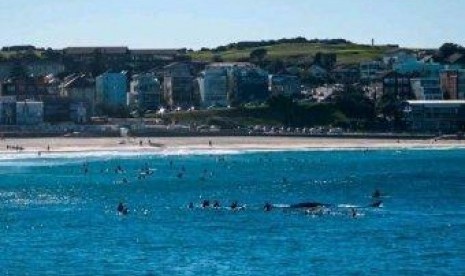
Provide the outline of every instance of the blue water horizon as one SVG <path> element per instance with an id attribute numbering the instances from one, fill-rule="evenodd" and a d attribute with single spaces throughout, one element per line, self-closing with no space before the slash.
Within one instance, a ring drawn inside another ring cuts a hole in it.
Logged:
<path id="1" fill-rule="evenodd" d="M 111 154 L 107 153 L 77 154 L 72 153 L 44 156 L 20 155 L 0 158 L 0 244 L 4 251 L 0 258 L 0 273 L 5 275 L 44 274 L 75 275 L 103 274 L 158 275 L 203 275 L 208 274 L 241 275 L 361 274 L 406 275 L 428 274 L 443 275 L 460 275 L 465 265 L 465 238 L 462 233 L 465 225 L 465 149 L 434 150 L 418 149 L 414 150 L 355 150 L 243 152 L 238 151 L 171 154 Z M 326 203 L 336 206 L 323 215 L 277 208 L 265 213 L 262 207 L 267 201 L 279 206 L 309 201 Z M 383 208 L 364 208 L 373 201 L 371 195 L 377 188 L 382 192 Z M 199 208 L 204 199 L 219 201 L 223 209 Z M 128 207 L 129 215 L 121 215 L 115 210 L 120 201 Z M 233 211 L 226 208 L 235 200 L 245 209 Z M 358 215 L 354 219 L 346 206 L 354 206 Z M 192 209 L 187 207 L 191 201 L 196 206 Z"/>

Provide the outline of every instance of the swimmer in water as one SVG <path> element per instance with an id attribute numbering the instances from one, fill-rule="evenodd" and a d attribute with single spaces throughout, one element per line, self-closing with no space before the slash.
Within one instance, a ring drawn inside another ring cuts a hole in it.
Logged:
<path id="1" fill-rule="evenodd" d="M 377 189 L 373 192 L 372 197 L 373 198 L 377 198 L 381 197 L 381 191 L 380 193 L 379 189 Z"/>
<path id="2" fill-rule="evenodd" d="M 128 208 L 125 206 L 124 205 L 122 202 L 120 202 L 117 207 L 117 210 L 119 214 L 126 215 L 128 214 Z"/>
<path id="3" fill-rule="evenodd" d="M 232 211 L 233 210 L 237 210 L 239 207 L 239 206 L 237 201 L 233 201 L 233 202 L 230 207 Z"/>
<path id="4" fill-rule="evenodd" d="M 189 210 L 190 209 L 193 209 L 194 207 L 193 201 L 192 203 L 191 201 L 188 205 Z"/>
<path id="5" fill-rule="evenodd" d="M 355 218 L 357 215 L 356 209 L 355 208 L 351 208 L 351 214 L 352 218 Z"/>
<path id="6" fill-rule="evenodd" d="M 220 208 L 220 204 L 219 203 L 217 200 L 215 200 L 213 206 L 215 208 Z"/>
<path id="7" fill-rule="evenodd" d="M 268 202 L 266 204 L 265 202 L 264 208 L 263 208 L 265 212 L 268 212 L 272 210 L 272 204 Z"/>
<path id="8" fill-rule="evenodd" d="M 210 204 L 209 200 L 204 200 L 202 203 L 202 208 L 207 208 L 211 205 Z"/>

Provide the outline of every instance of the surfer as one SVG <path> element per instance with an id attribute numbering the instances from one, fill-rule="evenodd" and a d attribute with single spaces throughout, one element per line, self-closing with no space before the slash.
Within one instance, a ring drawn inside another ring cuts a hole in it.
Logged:
<path id="1" fill-rule="evenodd" d="M 209 200 L 204 200 L 202 203 L 202 208 L 207 208 L 211 205 L 210 204 Z"/>
<path id="2" fill-rule="evenodd" d="M 381 197 L 381 193 L 379 189 L 377 189 L 373 192 L 372 197 L 373 198 L 380 198 Z"/>
<path id="3" fill-rule="evenodd" d="M 381 208 L 383 201 L 381 200 L 377 200 L 372 203 L 368 205 L 368 207 L 379 208 Z"/>
<path id="4" fill-rule="evenodd" d="M 194 207 L 193 201 L 192 203 L 191 201 L 188 205 L 189 210 L 190 209 L 193 209 Z"/>
<path id="5" fill-rule="evenodd" d="M 267 202 L 266 202 L 263 209 L 264 209 L 265 212 L 267 212 L 271 211 L 273 206 L 272 205 L 271 203 Z"/>
<path id="6" fill-rule="evenodd" d="M 215 208 L 220 208 L 220 203 L 216 200 L 215 199 L 213 206 Z"/>
<path id="7" fill-rule="evenodd" d="M 120 202 L 117 207 L 117 210 L 119 214 L 126 215 L 128 214 L 128 208 L 121 202 Z"/>
<path id="8" fill-rule="evenodd" d="M 357 212 L 355 208 L 351 208 L 351 214 L 352 218 L 355 218 L 357 216 Z"/>
<path id="9" fill-rule="evenodd" d="M 239 207 L 238 202 L 237 201 L 233 201 L 230 207 L 232 211 L 233 210 L 237 210 Z"/>

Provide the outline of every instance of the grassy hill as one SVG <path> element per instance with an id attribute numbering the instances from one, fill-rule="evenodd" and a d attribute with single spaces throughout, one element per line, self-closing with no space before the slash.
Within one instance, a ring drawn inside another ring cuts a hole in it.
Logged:
<path id="1" fill-rule="evenodd" d="M 271 60 L 281 59 L 284 60 L 289 60 L 306 58 L 315 56 L 318 52 L 323 53 L 335 53 L 337 56 L 337 64 L 355 64 L 364 61 L 380 58 L 386 51 L 393 49 L 392 47 L 384 46 L 373 46 L 354 44 L 350 43 L 338 44 L 310 43 L 277 43 L 279 44 L 259 47 L 251 47 L 243 49 L 231 48 L 221 51 L 212 50 L 196 51 L 189 54 L 194 61 L 204 61 L 208 62 L 212 61 L 215 56 L 220 57 L 225 61 L 243 61 L 248 59 L 251 52 L 258 48 L 263 48 L 267 50 L 267 58 Z"/>

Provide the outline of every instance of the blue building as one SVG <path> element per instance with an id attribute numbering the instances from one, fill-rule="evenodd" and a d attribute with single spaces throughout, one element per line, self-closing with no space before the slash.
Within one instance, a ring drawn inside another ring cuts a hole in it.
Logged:
<path id="1" fill-rule="evenodd" d="M 117 108 L 127 106 L 127 79 L 126 74 L 122 73 L 104 73 L 96 78 L 96 101 L 97 105 L 104 105 L 110 108 Z"/>

